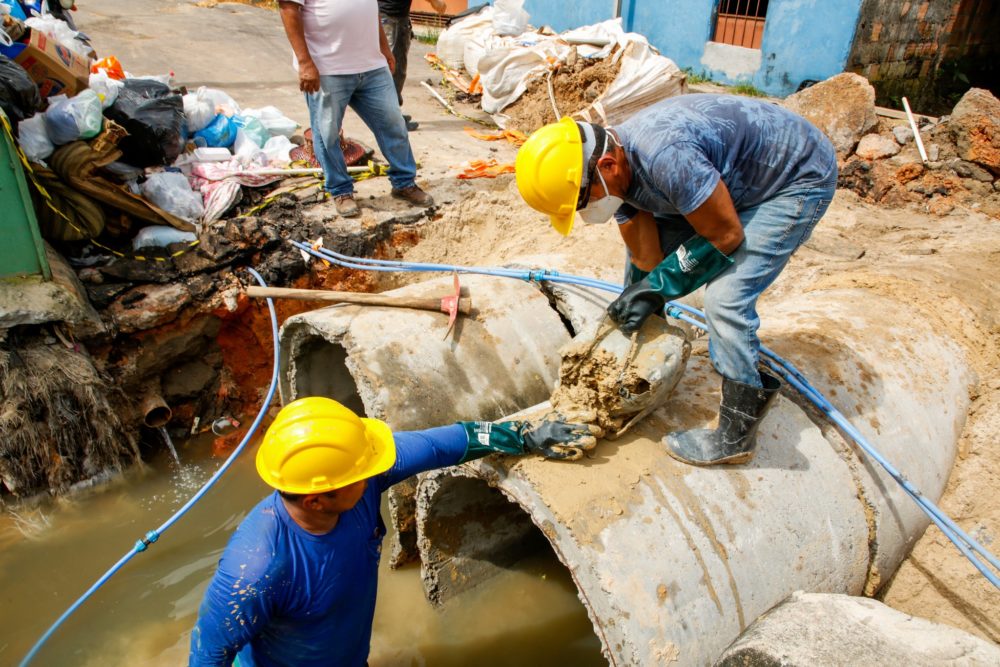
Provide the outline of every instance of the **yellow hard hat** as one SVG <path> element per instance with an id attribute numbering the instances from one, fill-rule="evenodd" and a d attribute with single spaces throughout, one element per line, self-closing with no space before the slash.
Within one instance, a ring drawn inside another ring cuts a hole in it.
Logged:
<path id="1" fill-rule="evenodd" d="M 568 235 L 572 229 L 583 176 L 583 148 L 580 131 L 575 121 L 568 117 L 563 117 L 559 122 L 543 126 L 534 132 L 521 147 L 516 157 L 515 170 L 517 186 L 526 203 L 537 211 L 548 214 L 552 225 L 560 234 Z"/>
<path id="2" fill-rule="evenodd" d="M 385 472 L 394 464 L 396 457 L 393 435 L 388 425 L 379 420 L 358 417 L 354 412 L 332 399 L 321 397 L 307 397 L 295 401 L 282 408 L 266 433 L 256 455 L 257 472 L 267 484 L 281 491 L 296 494 L 324 493 Z"/>

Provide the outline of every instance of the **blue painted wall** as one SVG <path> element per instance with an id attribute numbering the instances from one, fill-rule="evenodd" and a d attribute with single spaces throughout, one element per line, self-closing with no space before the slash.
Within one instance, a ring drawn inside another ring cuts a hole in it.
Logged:
<path id="1" fill-rule="evenodd" d="M 720 71 L 708 69 L 702 62 L 705 46 L 714 29 L 713 16 L 717 0 L 622 0 L 623 29 L 645 35 L 654 46 L 684 69 L 690 68 L 695 73 L 704 73 L 714 80 L 730 84 L 748 82 L 771 95 L 785 96 L 794 92 L 804 79 L 822 80 L 843 71 L 853 39 L 862 0 L 770 0 L 761 49 L 761 66 L 755 73 L 732 78 Z M 549 25 L 558 31 L 598 22 L 613 17 L 614 0 L 526 0 L 524 5 L 534 26 Z"/>

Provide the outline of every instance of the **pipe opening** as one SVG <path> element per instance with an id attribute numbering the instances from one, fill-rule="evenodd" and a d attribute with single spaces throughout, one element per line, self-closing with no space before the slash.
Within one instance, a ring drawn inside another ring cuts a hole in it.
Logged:
<path id="1" fill-rule="evenodd" d="M 152 428 L 160 428 L 166 426 L 172 416 L 172 411 L 161 396 L 158 386 L 154 389 L 150 389 L 140 400 L 139 410 L 145 425 Z"/>
<path id="2" fill-rule="evenodd" d="M 324 396 L 334 399 L 358 414 L 367 416 L 365 407 L 354 380 L 346 363 L 348 354 L 344 347 L 319 336 L 315 336 L 303 342 L 294 361 L 296 369 L 294 376 L 294 395 L 299 398 L 310 396 Z"/>
<path id="3" fill-rule="evenodd" d="M 601 645 L 570 572 L 557 557 L 550 542 L 522 508 L 482 480 L 445 473 L 423 480 L 418 495 L 418 527 L 424 589 L 428 598 L 447 615 L 457 606 L 478 606 L 478 601 L 489 600 L 497 616 L 504 616 L 523 606 L 525 597 L 532 600 L 532 623 L 509 622 L 503 643 L 506 652 L 522 646 L 525 653 L 524 664 L 607 665 Z M 546 654 L 543 661 L 538 654 L 540 649 Z"/>

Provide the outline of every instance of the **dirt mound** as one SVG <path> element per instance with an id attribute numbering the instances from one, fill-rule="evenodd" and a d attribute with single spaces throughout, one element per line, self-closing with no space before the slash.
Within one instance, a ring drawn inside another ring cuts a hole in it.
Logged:
<path id="1" fill-rule="evenodd" d="M 610 57 L 600 60 L 592 60 L 580 57 L 572 58 L 551 77 L 553 92 L 559 117 L 568 115 L 586 108 L 605 92 L 618 73 L 620 65 Z M 549 92 L 548 77 L 543 76 L 535 79 L 529 83 L 526 91 L 519 99 L 502 111 L 509 117 L 508 129 L 516 129 L 528 134 L 545 124 L 558 120 Z"/>

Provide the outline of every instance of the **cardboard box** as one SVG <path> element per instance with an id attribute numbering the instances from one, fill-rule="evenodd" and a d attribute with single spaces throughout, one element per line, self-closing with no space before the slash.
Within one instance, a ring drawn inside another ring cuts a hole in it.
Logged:
<path id="1" fill-rule="evenodd" d="M 89 86 L 89 60 L 80 56 L 37 30 L 32 30 L 25 48 L 13 59 L 26 70 L 33 81 L 38 85 L 40 93 L 43 98 L 59 94 L 73 95 Z"/>

